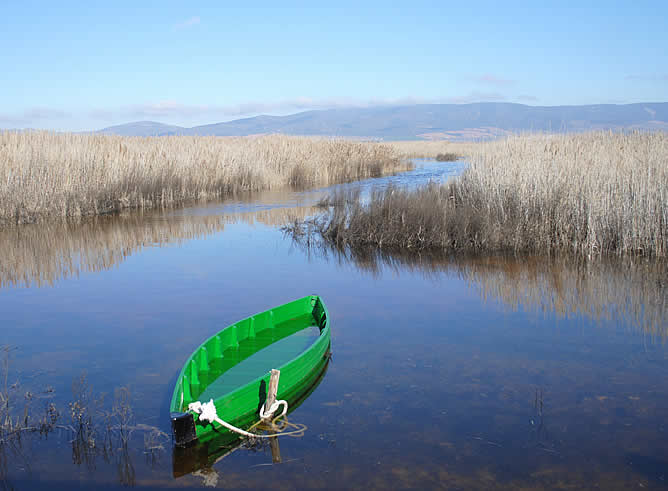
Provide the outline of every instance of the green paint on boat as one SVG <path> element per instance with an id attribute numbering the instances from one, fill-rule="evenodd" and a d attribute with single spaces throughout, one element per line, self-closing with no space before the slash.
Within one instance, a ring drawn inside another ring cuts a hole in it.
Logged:
<path id="1" fill-rule="evenodd" d="M 281 370 L 277 398 L 290 402 L 300 399 L 313 385 L 314 380 L 325 368 L 329 358 L 330 342 L 329 316 L 323 301 L 317 295 L 311 295 L 251 316 L 225 328 L 202 343 L 186 361 L 177 379 L 170 406 L 174 434 L 177 445 L 187 445 L 196 440 L 203 442 L 233 434 L 216 424 L 200 423 L 195 415 L 188 412 L 188 404 L 197 401 L 206 402 L 213 399 L 219 418 L 239 428 L 247 428 L 259 419 L 259 410 L 265 401 L 271 368 Z"/>
<path id="2" fill-rule="evenodd" d="M 241 439 L 236 435 L 229 432 L 225 434 L 221 434 L 200 444 L 174 448 L 172 454 L 172 465 L 173 477 L 178 478 L 202 469 L 210 468 L 217 462 L 242 444 Z M 320 371 L 315 371 L 303 385 L 307 390 L 289 402 L 288 415 L 298 408 L 318 386 L 325 376 L 330 362 L 326 362 Z"/>

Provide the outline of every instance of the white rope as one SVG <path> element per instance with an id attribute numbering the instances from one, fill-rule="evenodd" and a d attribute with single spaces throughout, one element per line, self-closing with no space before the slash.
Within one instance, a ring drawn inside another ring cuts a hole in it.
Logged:
<path id="1" fill-rule="evenodd" d="M 281 417 L 285 415 L 288 409 L 288 405 L 287 401 L 283 400 L 276 400 L 270 407 L 267 413 L 264 412 L 265 408 L 265 404 L 264 403 L 260 410 L 259 415 L 262 420 L 272 418 L 274 414 L 282 404 L 283 406 L 283 410 L 281 414 L 276 417 Z"/>
<path id="2" fill-rule="evenodd" d="M 212 399 L 207 403 L 202 404 L 199 400 L 188 405 L 188 410 L 198 414 L 198 421 L 213 423 L 214 421 L 231 431 L 246 437 L 259 438 L 272 438 L 288 433 L 280 433 L 265 435 L 251 433 L 236 427 L 224 421 L 218 417 L 216 409 Z M 286 414 L 288 405 L 286 401 L 282 400 L 276 402 L 270 407 L 269 416 L 278 409 L 279 405 L 284 404 L 284 409 L 280 417 Z M 264 404 L 260 411 L 260 416 L 263 417 L 264 411 Z"/>

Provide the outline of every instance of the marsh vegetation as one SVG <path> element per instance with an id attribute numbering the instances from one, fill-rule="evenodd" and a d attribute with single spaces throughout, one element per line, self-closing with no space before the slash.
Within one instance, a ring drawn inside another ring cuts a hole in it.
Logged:
<path id="1" fill-rule="evenodd" d="M 47 440 L 37 432 L 24 432 L 0 449 L 0 481 L 16 487 L 120 487 L 124 486 L 191 487 L 218 482 L 227 487 L 262 487 L 271 471 L 277 486 L 294 488 L 401 487 L 455 487 L 477 489 L 525 487 L 615 488 L 660 485 L 665 472 L 666 388 L 666 306 L 665 266 L 652 259 L 634 258 L 589 260 L 558 255 L 450 255 L 436 249 L 405 249 L 401 255 L 385 247 L 333 247 L 313 227 L 307 250 L 284 238 L 277 228 L 292 216 L 301 223 L 319 211 L 311 206 L 330 191 L 298 193 L 280 191 L 174 210 L 135 211 L 84 220 L 81 224 L 54 222 L 3 229 L 0 234 L 3 321 L 9 326 L 2 341 L 22 348 L 13 352 L 9 386 L 22 379 L 12 392 L 12 420 L 22 417 L 27 390 L 36 395 L 49 382 L 55 391 L 31 400 L 31 421 L 39 421 L 47 404 L 52 402 L 61 414 Z M 334 361 L 320 387 L 298 408 L 294 418 L 309 427 L 303 438 L 281 440 L 282 465 L 275 465 L 270 450 L 236 451 L 221 460 L 205 451 L 196 455 L 200 470 L 173 480 L 187 462 L 171 452 L 164 394 L 172 392 L 174 375 L 197 344 L 223 325 L 306 292 L 322 293 L 335 320 Z M 357 201 L 368 200 L 368 190 L 392 184 L 413 188 L 462 170 L 466 163 L 417 162 L 415 172 L 336 187 L 363 189 Z M 388 381 L 388 366 L 398 375 Z"/>
<path id="2" fill-rule="evenodd" d="M 665 257 L 668 251 L 668 133 L 635 133 L 631 134 L 591 133 L 578 135 L 539 135 L 517 136 L 499 141 L 479 144 L 470 154 L 470 165 L 462 175 L 442 185 L 430 184 L 415 190 L 389 188 L 371 193 L 370 199 L 362 199 L 355 193 L 336 193 L 326 203 L 328 211 L 310 223 L 324 238 L 340 247 L 372 245 L 387 249 L 417 251 L 431 249 L 453 252 L 571 253 L 584 256 L 603 255 Z M 302 224 L 296 223 L 294 232 L 299 235 Z"/>
<path id="3" fill-rule="evenodd" d="M 446 155 L 450 154 L 456 157 L 464 157 L 470 155 L 479 144 L 475 142 L 470 142 L 442 140 L 433 140 L 429 141 L 423 140 L 405 140 L 403 141 L 392 141 L 384 142 L 383 144 L 391 147 L 397 154 L 403 158 L 422 158 L 435 159 L 440 155 Z"/>
<path id="4" fill-rule="evenodd" d="M 23 433 L 32 433 L 47 434 L 53 430 L 59 414 L 54 404 L 50 402 L 53 391 L 49 386 L 37 393 L 29 390 L 24 390 L 18 380 L 10 378 L 10 371 L 12 347 L 0 344 L 0 451 L 22 438 Z"/>
<path id="5" fill-rule="evenodd" d="M 131 440 L 134 434 L 143 434 L 143 453 L 150 464 L 155 463 L 166 450 L 170 437 L 158 428 L 135 422 L 131 394 L 127 387 L 116 388 L 111 399 L 103 393 L 95 393 L 84 372 L 73 381 L 71 398 L 64 413 L 59 410 L 54 400 L 57 396 L 51 386 L 38 390 L 23 385 L 23 381 L 16 375 L 11 373 L 11 355 L 16 349 L 6 345 L 0 347 L 0 377 L 2 384 L 0 391 L 0 483 L 8 485 L 6 463 L 11 460 L 16 465 L 30 467 L 32 441 L 37 440 L 64 440 L 71 448 L 71 458 L 74 465 L 83 467 L 92 472 L 96 470 L 96 461 L 100 459 L 116 467 L 119 482 L 125 486 L 133 486 L 135 481 L 135 471 L 131 456 Z"/>
<path id="6" fill-rule="evenodd" d="M 454 153 L 440 153 L 436 155 L 435 160 L 441 162 L 450 162 L 455 161 L 458 159 L 458 155 Z"/>
<path id="7" fill-rule="evenodd" d="M 503 209 L 508 216 L 502 224 L 535 224 L 544 203 L 556 203 L 545 218 L 577 221 L 579 214 L 566 215 L 568 202 L 584 191 L 610 187 L 616 203 L 605 206 L 584 192 L 594 228 L 603 215 L 613 223 L 619 206 L 637 229 L 652 229 L 651 223 L 634 219 L 631 211 L 643 214 L 649 203 L 664 199 L 665 157 L 645 157 L 666 150 L 661 135 L 542 136 L 471 145 L 471 169 L 451 183 L 424 185 L 430 178 L 442 182 L 467 167 L 465 161 L 447 164 L 416 162 L 418 168 L 410 173 L 341 186 L 362 192 L 334 193 L 318 209 L 311 206 L 330 191 L 254 193 L 196 208 L 141 210 L 89 218 L 79 223 L 60 220 L 0 229 L 0 309 L 7 326 L 2 344 L 10 343 L 23 349 L 8 351 L 11 371 L 0 368 L 0 487 L 194 486 L 214 483 L 217 476 L 226 487 L 262 487 L 269 471 L 277 487 L 454 487 L 477 489 L 529 487 L 628 488 L 664 484 L 667 346 L 665 257 L 631 250 L 597 258 L 598 248 L 584 254 L 544 254 L 539 248 L 510 247 L 510 254 L 493 254 L 482 247 L 445 248 L 433 231 L 443 230 L 444 211 L 453 213 L 452 230 L 468 241 L 469 223 L 483 223 L 477 228 L 484 239 L 486 222 L 481 217 L 503 217 L 497 203 L 519 201 L 518 208 Z M 175 481 L 175 465 L 184 462 L 170 457 L 169 420 L 165 416 L 164 394 L 172 391 L 173 376 L 195 346 L 223 324 L 313 290 L 325 296 L 335 319 L 334 367 L 295 416 L 310 427 L 303 439 L 282 441 L 283 465 L 274 466 L 270 450 L 254 446 L 220 460 L 201 454 L 196 461 L 206 466 Z M 375 241 L 331 240 L 320 228 L 355 225 L 350 213 L 359 210 L 360 217 L 382 197 L 388 206 L 378 208 L 377 221 L 352 229 L 356 235 L 382 236 L 382 247 Z M 298 233 L 299 243 L 285 240 L 277 227 L 294 222 L 288 233 Z M 445 188 L 458 193 L 453 207 Z M 474 173 L 492 172 L 488 183 Z M 395 370 L 397 378 L 387 380 L 387 368 Z M 413 239 L 402 245 L 402 229 Z M 556 247 L 550 251 L 580 250 L 573 247 Z M 451 151 L 444 143 L 434 155 Z M 425 197 L 417 203 L 409 199 L 415 194 Z M 478 208 L 458 210 L 466 202 Z M 52 428 L 47 437 L 38 428 Z M 393 184 L 389 191 L 372 191 Z"/>
<path id="8" fill-rule="evenodd" d="M 61 134 L 45 132 L 0 132 L 0 225 L 21 224 L 56 218 L 74 218 L 118 212 L 125 209 L 146 209 L 163 207 L 196 200 L 214 199 L 240 192 L 284 187 L 307 188 L 377 176 L 409 169 L 411 165 L 397 156 L 394 150 L 385 145 L 346 141 L 275 135 L 271 136 L 238 138 L 188 137 L 183 136 L 145 138 L 84 134 Z"/>

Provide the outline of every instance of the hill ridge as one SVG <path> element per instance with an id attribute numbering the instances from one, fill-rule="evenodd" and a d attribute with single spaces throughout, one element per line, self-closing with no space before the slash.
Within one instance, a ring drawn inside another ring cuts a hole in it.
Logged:
<path id="1" fill-rule="evenodd" d="M 417 104 L 413 105 L 339 108 L 304 111 L 284 116 L 261 115 L 229 121 L 189 127 L 170 125 L 152 121 L 140 121 L 108 127 L 98 131 L 98 133 L 134 136 L 193 135 L 236 136 L 271 133 L 394 140 L 401 139 L 481 139 L 498 137 L 511 132 L 531 131 L 574 132 L 602 129 L 668 130 L 668 102 L 547 106 L 534 106 L 505 102 L 481 102 L 466 104 Z"/>

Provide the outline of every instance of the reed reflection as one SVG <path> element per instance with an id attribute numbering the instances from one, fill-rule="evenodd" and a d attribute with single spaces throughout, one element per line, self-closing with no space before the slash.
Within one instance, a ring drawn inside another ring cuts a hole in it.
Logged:
<path id="1" fill-rule="evenodd" d="M 484 301 L 498 301 L 511 310 L 522 309 L 531 312 L 552 312 L 559 318 L 586 317 L 596 321 L 615 320 L 620 325 L 644 332 L 654 339 L 664 340 L 668 335 L 668 324 L 666 317 L 668 310 L 668 265 L 664 260 L 610 259 L 585 260 L 566 257 L 516 256 L 449 256 L 425 253 L 405 253 L 380 250 L 376 248 L 340 248 L 319 239 L 318 235 L 303 228 L 297 235 L 293 225 L 282 229 L 304 253 L 342 264 L 353 264 L 361 271 L 379 276 L 386 270 L 395 274 L 419 272 L 436 278 L 443 273 L 455 274 L 466 281 L 472 289 L 476 290 Z"/>
<path id="2" fill-rule="evenodd" d="M 10 229 L 0 229 L 0 288 L 53 286 L 61 280 L 89 272 L 97 272 L 109 269 L 123 262 L 130 256 L 146 248 L 177 244 L 196 239 L 201 239 L 223 231 L 227 224 L 242 223 L 278 226 L 296 218 L 303 218 L 314 212 L 311 207 L 278 207 L 257 211 L 212 215 L 152 213 L 136 213 L 114 217 L 100 217 L 78 224 L 59 224 L 27 225 Z"/>

